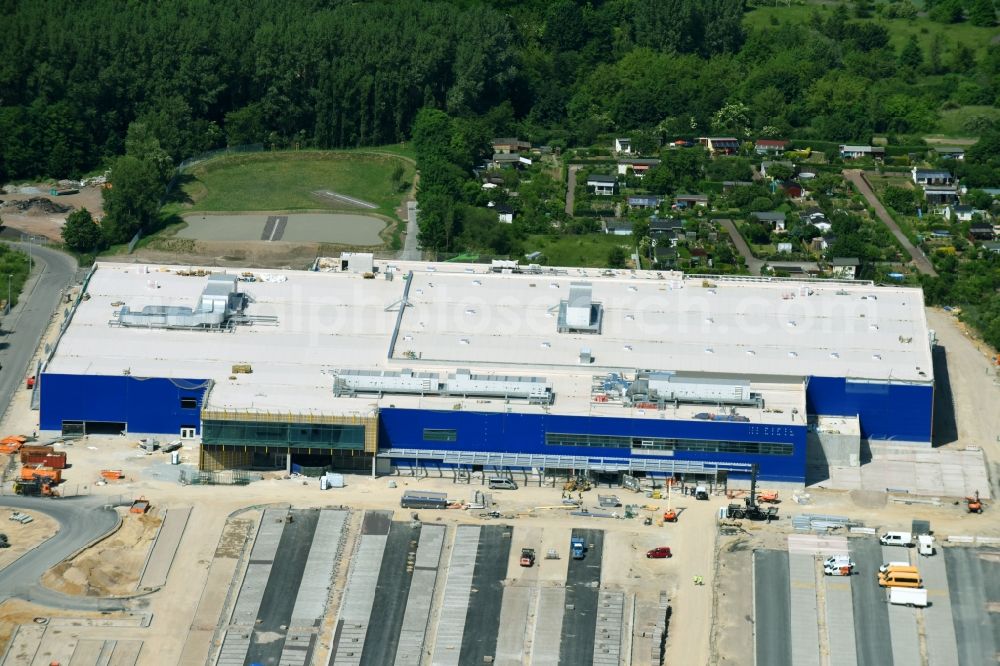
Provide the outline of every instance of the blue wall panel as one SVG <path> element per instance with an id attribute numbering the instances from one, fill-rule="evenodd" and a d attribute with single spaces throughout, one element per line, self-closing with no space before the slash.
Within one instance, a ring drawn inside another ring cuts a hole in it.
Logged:
<path id="1" fill-rule="evenodd" d="M 807 389 L 807 410 L 810 414 L 831 415 L 858 415 L 862 438 L 926 442 L 931 441 L 931 426 L 933 406 L 933 387 L 927 386 L 850 381 L 843 378 L 811 377 Z"/>
<path id="2" fill-rule="evenodd" d="M 62 421 L 84 421 L 125 422 L 130 432 L 142 433 L 179 434 L 181 426 L 195 426 L 200 431 L 200 409 L 207 382 L 200 379 L 145 378 L 130 376 L 74 375 L 44 373 L 41 380 L 40 425 L 41 430 L 62 430 Z M 196 398 L 196 408 L 181 408 L 181 398 Z"/>
<path id="3" fill-rule="evenodd" d="M 806 447 L 806 426 L 776 426 L 742 423 L 618 418 L 506 413 L 488 413 L 461 411 L 438 411 L 386 408 L 380 411 L 379 448 L 403 448 L 480 451 L 628 458 L 631 450 L 616 448 L 545 446 L 544 439 L 545 432 L 738 441 L 794 443 L 794 455 L 788 456 L 678 452 L 670 459 L 746 463 L 760 463 L 761 479 L 799 481 L 804 479 Z M 423 441 L 424 428 L 435 429 L 454 429 L 458 435 L 455 442 Z"/>

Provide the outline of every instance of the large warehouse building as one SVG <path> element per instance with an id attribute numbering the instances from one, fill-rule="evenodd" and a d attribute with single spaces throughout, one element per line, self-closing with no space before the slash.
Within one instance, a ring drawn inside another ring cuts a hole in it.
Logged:
<path id="1" fill-rule="evenodd" d="M 361 470 L 421 467 L 460 469 L 625 472 L 633 474 L 744 475 L 755 462 L 765 480 L 799 482 L 804 480 L 808 446 L 835 463 L 856 464 L 861 439 L 930 444 L 934 377 L 921 291 L 862 283 L 690 277 L 669 273 L 446 264 L 372 262 L 354 255 L 332 272 L 286 271 L 271 274 L 99 264 L 91 275 L 39 381 L 41 430 L 68 433 L 130 433 L 200 440 L 202 469 L 285 467 L 289 464 Z"/>

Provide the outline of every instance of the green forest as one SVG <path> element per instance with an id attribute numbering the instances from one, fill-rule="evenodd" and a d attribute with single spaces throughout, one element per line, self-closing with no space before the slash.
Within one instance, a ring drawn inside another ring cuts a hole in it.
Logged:
<path id="1" fill-rule="evenodd" d="M 407 141 L 419 109 L 430 107 L 484 124 L 483 135 L 498 131 L 553 145 L 588 145 L 605 132 L 646 131 L 648 141 L 679 133 L 690 135 L 714 131 L 835 141 L 865 141 L 874 133 L 905 135 L 939 131 L 944 114 L 957 109 L 994 107 L 1000 94 L 1000 48 L 989 47 L 997 12 L 991 0 L 929 0 L 919 3 L 858 1 L 755 8 L 742 0 L 454 0 L 450 2 L 305 0 L 162 0 L 158 2 L 0 0 L 6 31 L 0 46 L 0 179 L 80 176 L 124 152 L 128 124 L 144 122 L 174 162 L 211 148 L 259 142 L 276 147 L 350 147 Z M 958 122 L 973 136 L 995 122 L 995 115 L 973 113 Z"/>

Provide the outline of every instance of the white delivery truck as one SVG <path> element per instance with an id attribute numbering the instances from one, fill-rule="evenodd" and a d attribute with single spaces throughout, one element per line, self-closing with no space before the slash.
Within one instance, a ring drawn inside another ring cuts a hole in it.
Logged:
<path id="1" fill-rule="evenodd" d="M 928 606 L 927 590 L 901 587 L 891 587 L 889 590 L 889 602 L 892 604 L 923 608 Z"/>
<path id="2" fill-rule="evenodd" d="M 935 554 L 934 537 L 927 535 L 919 535 L 917 538 L 918 551 L 921 556 L 931 556 Z"/>
<path id="3" fill-rule="evenodd" d="M 894 532 L 890 531 L 880 537 L 880 544 L 888 546 L 892 546 L 892 545 L 909 547 L 913 545 L 913 541 L 912 534 L 908 532 Z"/>

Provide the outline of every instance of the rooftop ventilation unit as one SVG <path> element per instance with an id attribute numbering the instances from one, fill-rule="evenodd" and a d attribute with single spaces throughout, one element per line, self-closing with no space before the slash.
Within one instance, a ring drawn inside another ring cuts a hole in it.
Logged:
<path id="1" fill-rule="evenodd" d="M 533 404 L 552 404 L 553 393 L 545 378 L 537 377 L 505 376 L 474 374 L 469 369 L 459 369 L 442 383 L 439 373 L 415 373 L 411 370 L 405 369 L 398 372 L 373 370 L 334 370 L 333 392 L 335 396 L 352 396 L 360 394 L 400 394 L 490 397 L 504 399 L 524 399 Z"/>
<path id="2" fill-rule="evenodd" d="M 569 295 L 567 299 L 560 301 L 557 329 L 561 333 L 587 333 L 600 334 L 603 320 L 603 308 L 600 303 L 592 302 L 592 284 L 587 282 L 572 282 L 570 286 Z"/>
<path id="3" fill-rule="evenodd" d="M 238 278 L 234 275 L 216 273 L 208 276 L 208 281 L 199 298 L 197 307 L 152 305 L 146 306 L 138 311 L 133 311 L 126 305 L 121 307 L 111 324 L 128 327 L 185 329 L 218 329 L 229 328 L 237 324 L 262 323 L 276 323 L 276 317 L 251 317 L 244 314 L 249 298 L 237 289 Z"/>
<path id="4" fill-rule="evenodd" d="M 750 381 L 732 378 L 705 377 L 689 375 L 681 375 L 671 372 L 640 372 L 628 391 L 632 402 L 691 403 L 764 406 L 761 394 L 750 391 Z"/>

